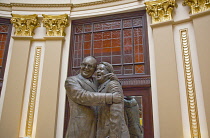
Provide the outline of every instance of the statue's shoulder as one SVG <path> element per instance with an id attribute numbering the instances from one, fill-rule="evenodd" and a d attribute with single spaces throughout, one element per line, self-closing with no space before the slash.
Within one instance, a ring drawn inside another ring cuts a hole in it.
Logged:
<path id="1" fill-rule="evenodd" d="M 79 76 L 77 75 L 75 76 L 71 76 L 67 77 L 66 81 L 67 79 L 67 81 L 70 80 L 75 80 L 79 79 Z"/>
<path id="2" fill-rule="evenodd" d="M 115 80 L 110 80 L 107 86 L 110 87 L 121 87 L 121 83 L 120 85 L 119 81 Z"/>
<path id="3" fill-rule="evenodd" d="M 119 81 L 115 80 L 110 80 L 109 85 L 120 85 Z"/>

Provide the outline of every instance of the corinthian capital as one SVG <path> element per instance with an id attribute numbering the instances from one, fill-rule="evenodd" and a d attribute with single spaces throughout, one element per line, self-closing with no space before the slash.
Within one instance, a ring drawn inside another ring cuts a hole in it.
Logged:
<path id="1" fill-rule="evenodd" d="M 34 35 L 33 30 L 34 32 L 34 29 L 40 26 L 40 23 L 38 21 L 38 16 L 36 14 L 30 15 L 24 15 L 12 14 L 11 23 L 13 23 L 15 28 L 15 36 L 30 36 Z"/>
<path id="2" fill-rule="evenodd" d="M 65 36 L 65 28 L 69 25 L 68 22 L 68 16 L 67 14 L 59 15 L 47 15 L 43 14 L 42 16 L 44 17 L 43 20 L 44 27 L 46 27 L 47 33 L 46 31 L 47 36 Z"/>
<path id="3" fill-rule="evenodd" d="M 188 5 L 191 9 L 190 13 L 193 14 L 194 14 L 205 11 L 210 9 L 210 0 L 184 0 L 183 4 L 184 6 Z"/>
<path id="4" fill-rule="evenodd" d="M 175 0 L 159 0 L 155 1 L 149 1 L 145 2 L 146 8 L 147 13 L 152 17 L 152 23 L 157 23 L 167 21 L 172 19 L 172 14 L 174 7 L 177 7 L 177 3 L 176 5 Z"/>

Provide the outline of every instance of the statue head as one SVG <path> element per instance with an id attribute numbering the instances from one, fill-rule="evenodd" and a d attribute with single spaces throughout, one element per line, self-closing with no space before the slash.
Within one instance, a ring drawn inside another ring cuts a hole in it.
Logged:
<path id="1" fill-rule="evenodd" d="M 101 62 L 97 67 L 96 75 L 98 75 L 96 77 L 97 81 L 101 84 L 107 80 L 108 80 L 109 77 L 106 75 L 109 73 L 113 73 L 114 71 L 113 67 L 110 63 L 106 62 Z"/>
<path id="2" fill-rule="evenodd" d="M 87 56 L 89 57 L 85 57 L 82 62 L 81 64 L 81 68 L 80 72 L 81 74 L 84 78 L 88 78 L 92 77 L 92 76 L 94 73 L 96 69 L 97 62 L 95 58 L 91 56 Z"/>

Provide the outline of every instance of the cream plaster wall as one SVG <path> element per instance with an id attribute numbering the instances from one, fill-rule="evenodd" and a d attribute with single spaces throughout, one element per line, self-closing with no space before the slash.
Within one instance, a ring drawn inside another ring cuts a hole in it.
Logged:
<path id="1" fill-rule="evenodd" d="M 160 129 L 159 118 L 158 101 L 157 84 L 157 78 L 156 71 L 155 54 L 155 47 L 154 42 L 152 29 L 150 25 L 152 21 L 150 17 L 150 16 L 147 15 L 148 30 L 148 34 L 149 50 L 150 68 L 151 80 L 151 85 L 152 99 L 153 115 L 153 121 L 154 133 L 154 137 L 156 138 L 160 138 Z"/>
<path id="2" fill-rule="evenodd" d="M 206 12 L 204 12 L 201 16 L 197 15 L 192 16 L 193 20 L 193 26 L 195 31 L 196 45 L 198 51 L 197 52 L 199 62 L 200 72 L 201 79 L 200 79 L 203 91 L 203 95 L 204 99 L 203 99 L 205 107 L 206 119 L 207 124 L 208 128 L 208 132 L 205 133 L 205 135 L 210 134 L 210 107 L 209 109 L 210 101 L 209 99 L 210 95 L 209 91 L 210 89 L 210 84 L 209 86 L 210 78 L 210 50 L 209 43 L 210 29 L 209 25 L 210 19 L 210 10 Z"/>

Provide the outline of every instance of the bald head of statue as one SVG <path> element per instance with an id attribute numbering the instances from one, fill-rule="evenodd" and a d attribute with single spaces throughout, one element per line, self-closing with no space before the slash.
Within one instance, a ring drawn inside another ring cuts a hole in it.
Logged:
<path id="1" fill-rule="evenodd" d="M 95 58 L 91 56 L 87 56 L 89 57 L 85 57 L 82 62 L 81 64 L 81 68 L 80 72 L 81 74 L 84 78 L 88 78 L 92 77 L 92 76 L 94 73 L 96 69 L 97 62 Z"/>

